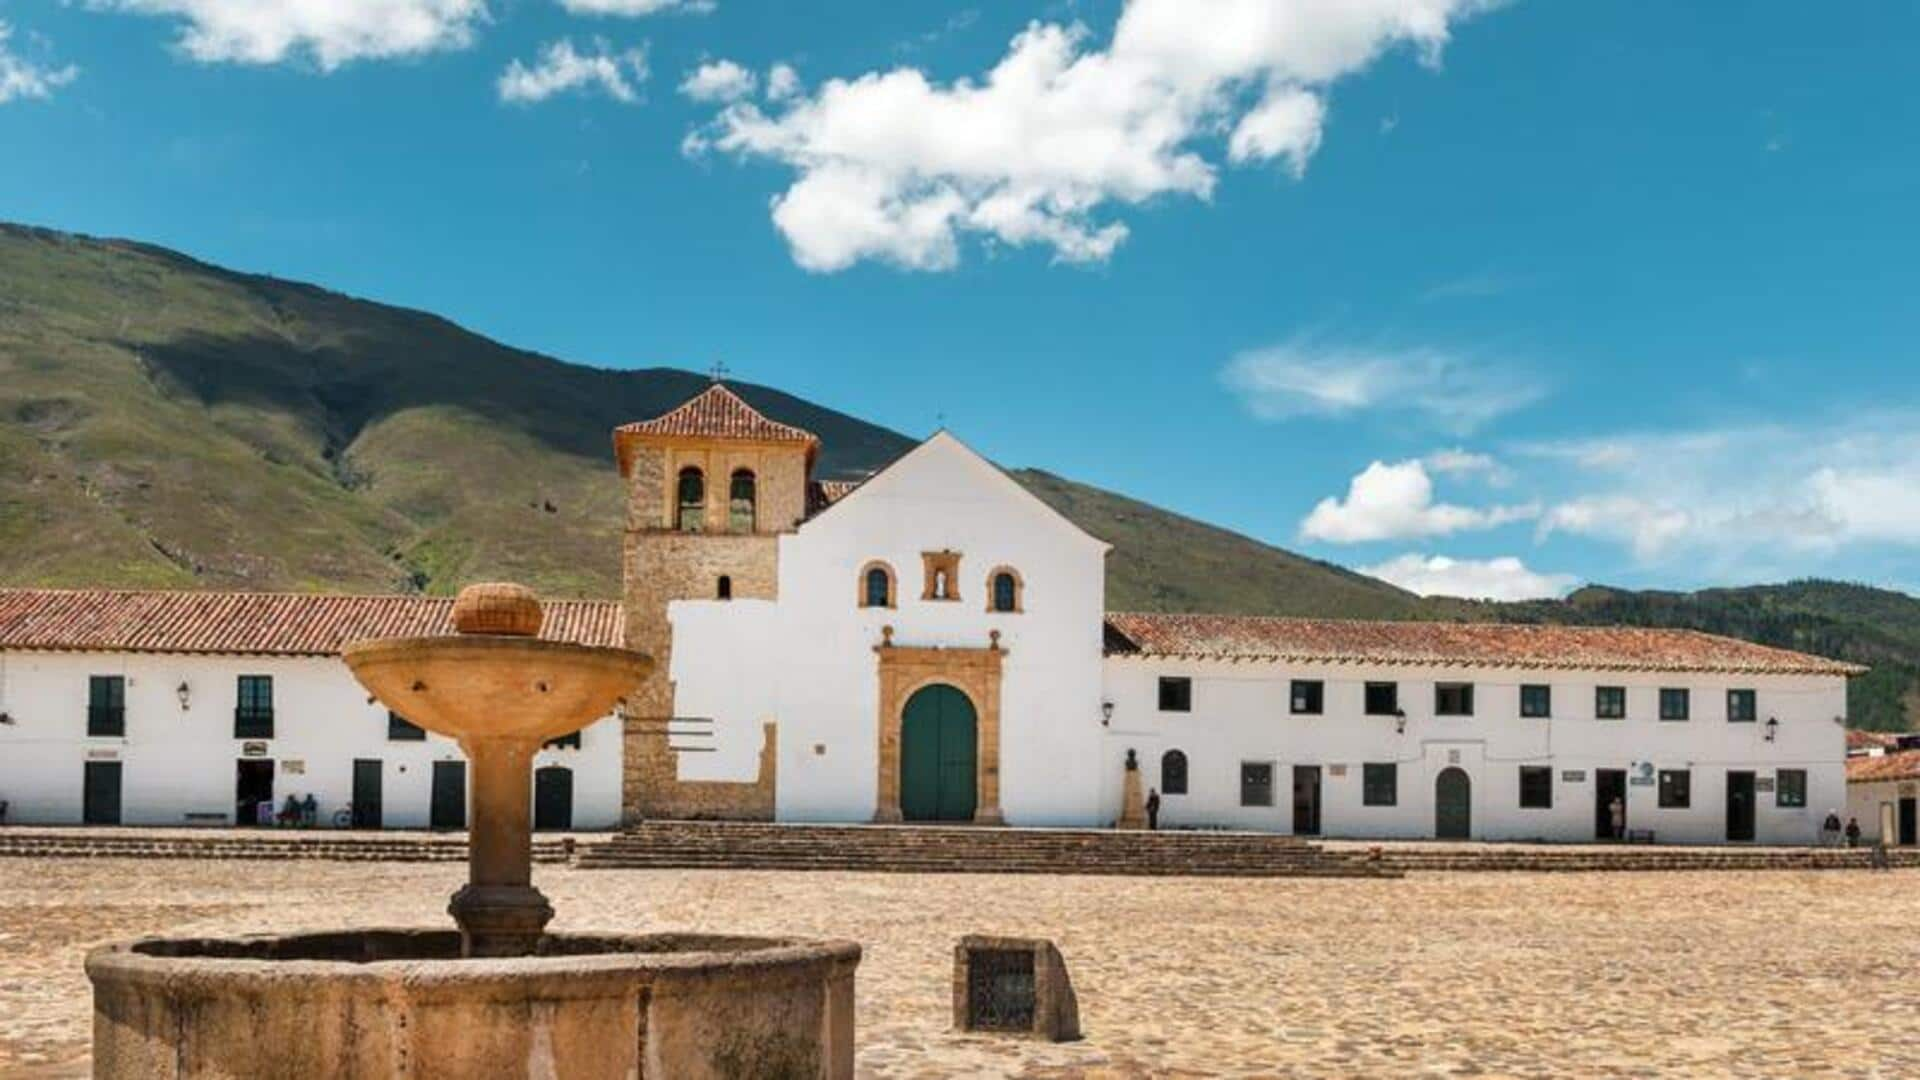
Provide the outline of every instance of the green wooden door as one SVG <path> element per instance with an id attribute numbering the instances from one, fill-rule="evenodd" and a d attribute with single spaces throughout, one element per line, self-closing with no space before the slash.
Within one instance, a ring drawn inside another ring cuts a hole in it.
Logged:
<path id="1" fill-rule="evenodd" d="M 902 721 L 901 776 L 901 808 L 904 819 L 911 821 L 971 821 L 977 805 L 977 740 L 975 711 L 966 696 L 951 686 L 936 684 L 918 690 L 907 702 Z"/>
<path id="2" fill-rule="evenodd" d="M 1441 839 L 1468 839 L 1471 835 L 1471 783 L 1468 774 L 1458 767 L 1450 767 L 1443 770 L 1436 779 L 1436 836 Z"/>

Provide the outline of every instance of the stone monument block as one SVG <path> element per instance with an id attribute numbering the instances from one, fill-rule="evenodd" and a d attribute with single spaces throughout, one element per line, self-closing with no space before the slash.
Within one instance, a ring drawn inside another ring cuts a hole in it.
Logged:
<path id="1" fill-rule="evenodd" d="M 1081 1036 L 1076 996 L 1062 955 L 1050 940 L 967 935 L 956 944 L 953 986 L 954 1026 L 957 1031 L 1005 1034 L 1056 1042 L 1078 1040 Z"/>

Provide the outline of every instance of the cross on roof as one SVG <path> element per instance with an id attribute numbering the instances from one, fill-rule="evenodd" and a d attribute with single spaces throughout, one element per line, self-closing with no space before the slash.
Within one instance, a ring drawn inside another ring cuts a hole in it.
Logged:
<path id="1" fill-rule="evenodd" d="M 713 383 L 721 383 L 730 371 L 723 361 L 716 361 L 709 370 L 710 378 Z"/>

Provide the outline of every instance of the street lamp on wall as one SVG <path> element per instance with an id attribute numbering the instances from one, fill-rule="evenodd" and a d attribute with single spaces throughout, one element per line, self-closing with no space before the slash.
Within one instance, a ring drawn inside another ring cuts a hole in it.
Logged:
<path id="1" fill-rule="evenodd" d="M 1110 726 L 1111 719 L 1114 709 L 1114 704 L 1110 699 L 1102 702 L 1101 706 L 1102 722 L 1103 727 Z"/>
<path id="2" fill-rule="evenodd" d="M 190 707 L 190 698 L 191 692 L 190 685 L 183 679 L 176 688 L 176 695 L 182 710 L 185 711 Z"/>
<path id="3" fill-rule="evenodd" d="M 1394 713 L 1396 729 L 1397 734 L 1404 735 L 1407 723 L 1407 717 L 1405 711 L 1401 709 L 1396 709 Z"/>
<path id="4" fill-rule="evenodd" d="M 1765 726 L 1765 741 L 1771 743 L 1775 741 L 1779 724 L 1777 717 L 1770 717 Z"/>

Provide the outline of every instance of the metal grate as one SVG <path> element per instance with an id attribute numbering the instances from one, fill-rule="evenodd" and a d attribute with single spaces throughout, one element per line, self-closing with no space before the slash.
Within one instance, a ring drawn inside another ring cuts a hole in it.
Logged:
<path id="1" fill-rule="evenodd" d="M 1036 1005 L 1036 984 L 1033 953 L 1029 950 L 975 950 L 968 960 L 968 1015 L 970 1027 L 975 1030 L 1002 1031 L 1024 1031 L 1033 1028 Z"/>

